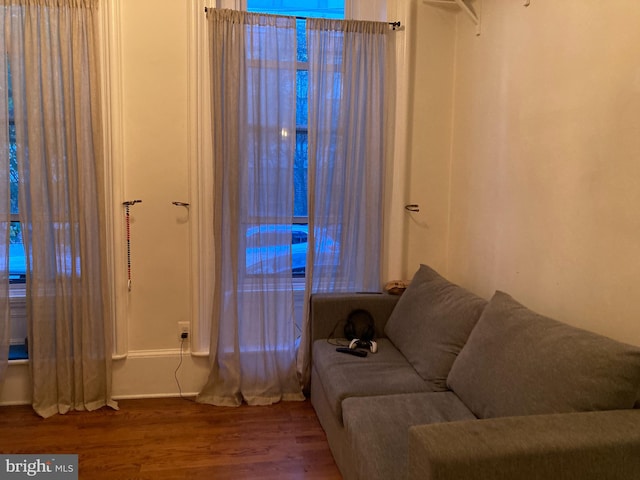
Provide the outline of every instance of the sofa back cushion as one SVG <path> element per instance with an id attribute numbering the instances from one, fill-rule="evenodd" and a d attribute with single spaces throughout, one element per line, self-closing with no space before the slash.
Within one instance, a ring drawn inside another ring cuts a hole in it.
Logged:
<path id="1" fill-rule="evenodd" d="M 408 360 L 433 391 L 442 391 L 447 390 L 446 380 L 453 362 L 465 343 L 485 306 L 487 301 L 450 282 L 426 265 L 421 265 L 408 287 L 393 310 L 384 330 L 386 335 Z"/>
<path id="2" fill-rule="evenodd" d="M 467 343 L 456 359 L 449 375 L 448 385 L 479 418 L 633 408 L 636 399 L 640 380 L 640 348 L 620 343 L 608 338 L 570 326 L 531 311 L 503 292 L 496 292 L 483 313 Z"/>

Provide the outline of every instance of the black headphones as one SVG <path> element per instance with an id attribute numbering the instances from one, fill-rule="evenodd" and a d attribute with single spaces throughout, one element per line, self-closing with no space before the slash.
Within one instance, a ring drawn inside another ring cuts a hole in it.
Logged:
<path id="1" fill-rule="evenodd" d="M 357 339 L 365 341 L 373 340 L 375 336 L 375 326 L 374 319 L 368 311 L 363 309 L 357 309 L 350 312 L 347 318 L 344 330 L 345 337 L 349 340 Z"/>

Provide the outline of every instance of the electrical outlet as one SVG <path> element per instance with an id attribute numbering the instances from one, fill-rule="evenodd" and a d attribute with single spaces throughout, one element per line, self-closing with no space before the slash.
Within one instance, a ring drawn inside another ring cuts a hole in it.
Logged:
<path id="1" fill-rule="evenodd" d="M 190 336 L 190 323 L 186 321 L 181 321 L 179 322 L 178 323 L 178 337 L 180 340 L 184 340 L 189 338 Z"/>

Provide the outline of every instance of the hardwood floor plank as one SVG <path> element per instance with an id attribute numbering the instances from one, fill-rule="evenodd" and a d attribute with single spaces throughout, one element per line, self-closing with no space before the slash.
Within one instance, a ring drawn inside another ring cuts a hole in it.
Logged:
<path id="1" fill-rule="evenodd" d="M 192 479 L 337 480 L 341 478 L 330 452 L 325 435 L 309 402 L 286 402 L 264 407 L 215 407 L 177 398 L 161 399 L 123 400 L 119 402 L 120 410 L 102 409 L 96 412 L 73 412 L 42 420 L 27 406 L 0 407 L 0 452 L 4 454 L 18 453 L 27 454 L 79 454 L 79 477 L 88 480 L 173 480 Z"/>

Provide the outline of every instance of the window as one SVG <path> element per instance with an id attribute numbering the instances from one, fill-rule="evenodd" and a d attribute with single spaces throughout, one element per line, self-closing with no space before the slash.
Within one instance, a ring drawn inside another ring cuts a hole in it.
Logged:
<path id="1" fill-rule="evenodd" d="M 19 210 L 18 195 L 19 183 L 19 179 L 17 159 L 17 147 L 14 117 L 14 109 L 12 92 L 11 73 L 9 68 L 7 79 L 8 83 L 9 125 L 9 140 L 10 178 L 10 194 L 11 216 L 9 269 L 10 281 L 13 284 L 25 282 L 26 272 L 25 254 L 22 239 L 21 227 L 18 216 Z"/>
<path id="2" fill-rule="evenodd" d="M 210 199 L 213 188 L 211 166 L 212 151 L 211 128 L 210 56 L 206 16 L 202 15 L 203 9 L 212 7 L 234 9 L 247 6 L 250 11 L 311 17 L 323 15 L 318 7 L 325 7 L 324 14 L 328 11 L 332 17 L 384 21 L 387 17 L 385 0 L 339 0 L 331 4 L 332 0 L 321 2 L 313 0 L 303 2 L 291 0 L 216 0 L 199 0 L 188 3 L 190 11 L 188 28 L 195 34 L 189 36 L 189 64 L 194 66 L 189 72 L 189 93 L 192 100 L 189 104 L 190 118 L 189 138 L 191 165 L 190 181 L 198 201 L 198 222 L 192 222 L 194 246 L 191 250 L 192 282 L 201 293 L 193 296 L 192 311 L 197 321 L 191 340 L 191 354 L 208 354 L 212 311 L 211 297 L 205 293 L 216 289 L 211 273 L 216 262 L 214 249 L 199 248 L 203 245 L 214 245 L 214 206 Z M 297 147 L 296 156 L 298 168 L 292 175 L 297 189 L 295 215 L 291 232 L 291 242 L 295 241 L 295 224 L 306 225 L 306 188 L 306 106 L 303 100 L 298 111 Z M 300 326 L 303 318 L 304 292 L 305 278 L 300 278 L 307 272 L 292 271 L 296 322 Z M 406 108 L 401 93 L 407 91 L 406 71 L 394 92 L 402 102 L 402 118 L 406 118 Z M 403 200 L 393 187 L 387 199 L 394 208 L 402 208 Z M 299 22 L 298 41 L 306 46 L 306 22 Z M 334 249 L 344 250 L 339 237 L 332 235 Z M 393 261 L 386 265 L 397 264 L 398 254 L 393 254 Z M 403 7 L 399 9 L 401 18 L 408 14 Z M 304 211 L 305 217 L 298 216 L 300 208 Z M 245 251 L 245 245 L 241 245 L 239 255 Z M 401 36 L 400 41 L 404 48 L 405 38 Z M 305 77 L 306 72 L 302 69 L 300 77 Z M 394 236 L 391 243 L 400 241 Z M 400 63 L 404 72 L 407 65 Z M 393 251 L 397 253 L 402 249 L 397 248 Z"/>
<path id="3" fill-rule="evenodd" d="M 306 23 L 304 18 L 297 18 L 297 63 L 296 100 L 296 143 L 293 180 L 294 186 L 294 223 L 291 227 L 279 225 L 268 225 L 274 229 L 291 228 L 291 265 L 293 277 L 304 277 L 306 261 L 308 226 L 307 163 L 308 128 L 307 123 L 308 116 L 307 99 L 308 75 L 306 35 Z M 291 0 L 247 0 L 247 10 L 251 12 L 276 14 L 300 17 L 340 18 L 344 18 L 344 0 L 309 0 L 302 7 L 299 1 Z M 272 273 L 255 270 L 256 258 L 260 249 L 277 249 L 276 245 L 264 245 L 259 249 L 247 247 L 246 260 L 247 273 Z M 247 231 L 247 240 L 254 233 L 250 227 Z M 288 252 L 288 248 L 280 248 L 284 251 Z M 273 273 L 278 273 L 277 268 Z"/>
<path id="4" fill-rule="evenodd" d="M 26 269 L 25 252 L 23 243 L 21 225 L 19 219 L 19 179 L 17 153 L 18 146 L 16 136 L 14 117 L 14 105 L 12 91 L 11 72 L 9 67 L 7 74 L 8 96 L 9 130 L 9 137 L 8 154 L 10 162 L 10 199 L 11 215 L 9 257 L 9 280 L 10 284 L 11 332 L 9 356 L 9 360 L 20 360 L 28 358 L 26 343 L 27 330 L 26 325 L 26 311 L 24 285 L 26 281 Z"/>

